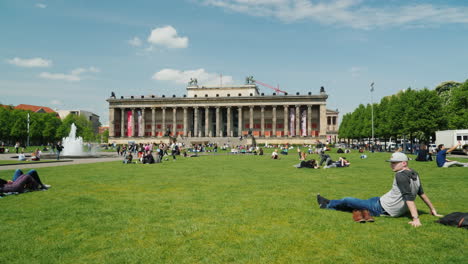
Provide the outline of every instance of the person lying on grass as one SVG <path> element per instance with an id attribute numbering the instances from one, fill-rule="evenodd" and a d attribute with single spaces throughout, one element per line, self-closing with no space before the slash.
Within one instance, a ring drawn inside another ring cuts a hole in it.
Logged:
<path id="1" fill-rule="evenodd" d="M 327 161 L 327 165 L 323 167 L 325 168 L 323 169 L 334 168 L 339 168 L 348 167 L 350 166 L 350 162 L 344 157 L 340 157 L 338 161 L 334 162 L 329 160 Z"/>
<path id="2" fill-rule="evenodd" d="M 21 170 L 17 169 L 14 174 L 12 180 L 5 181 L 7 180 L 0 179 L 0 193 L 17 192 L 21 193 L 25 191 L 25 189 L 31 190 L 35 190 L 46 189 L 50 188 L 50 185 L 43 184 L 36 170 L 30 170 L 28 173 L 24 174 Z"/>
<path id="3" fill-rule="evenodd" d="M 412 219 L 409 223 L 414 227 L 418 227 L 422 225 L 419 219 L 418 212 L 414 201 L 417 194 L 423 200 L 430 210 L 430 214 L 436 216 L 441 217 L 432 204 L 429 198 L 424 192 L 418 173 L 408 167 L 408 158 L 404 153 L 397 152 L 392 154 L 391 159 L 387 161 L 391 163 L 391 168 L 395 173 L 392 189 L 381 197 L 375 197 L 365 200 L 349 197 L 338 200 L 329 200 L 323 197 L 318 193 L 317 200 L 320 208 L 346 211 L 361 210 L 362 214 L 365 215 L 370 212 L 372 216 L 388 215 L 394 217 L 398 217 L 410 212 Z"/>
<path id="4" fill-rule="evenodd" d="M 319 167 L 315 159 L 313 159 L 306 161 L 302 161 L 298 164 L 294 165 L 293 166 L 297 168 L 309 168 L 318 169 Z"/>

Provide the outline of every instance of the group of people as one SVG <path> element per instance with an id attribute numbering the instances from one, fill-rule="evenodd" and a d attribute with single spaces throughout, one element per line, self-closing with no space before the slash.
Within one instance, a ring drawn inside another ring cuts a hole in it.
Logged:
<path id="1" fill-rule="evenodd" d="M 123 163 L 128 164 L 133 163 L 137 163 L 150 164 L 163 162 L 162 161 L 165 156 L 170 156 L 168 150 L 170 150 L 172 158 L 175 162 L 177 156 L 181 155 L 181 144 L 177 144 L 175 141 L 170 144 L 166 144 L 161 142 L 160 144 L 149 143 L 145 144 L 130 144 L 129 146 L 125 145 L 121 147 L 117 145 L 117 153 L 124 156 Z M 185 151 L 183 153 L 184 157 L 188 156 Z M 153 157 L 153 151 L 156 154 Z M 168 160 L 167 157 L 164 159 Z M 134 157 L 135 154 L 136 160 Z"/>

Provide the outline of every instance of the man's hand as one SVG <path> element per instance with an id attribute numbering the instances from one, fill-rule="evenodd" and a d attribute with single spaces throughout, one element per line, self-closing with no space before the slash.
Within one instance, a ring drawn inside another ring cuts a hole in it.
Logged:
<path id="1" fill-rule="evenodd" d="M 420 218 L 414 218 L 416 219 L 412 219 L 414 220 L 407 223 L 410 224 L 414 227 L 418 227 L 422 225 L 419 219 Z"/>
<path id="2" fill-rule="evenodd" d="M 443 217 L 443 215 L 438 214 L 434 208 L 433 210 L 431 210 L 430 214 L 437 217 Z"/>

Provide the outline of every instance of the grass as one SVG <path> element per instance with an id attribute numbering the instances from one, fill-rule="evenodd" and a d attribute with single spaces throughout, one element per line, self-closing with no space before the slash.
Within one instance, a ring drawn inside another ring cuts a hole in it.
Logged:
<path id="1" fill-rule="evenodd" d="M 66 162 L 71 160 L 66 160 L 60 159 L 62 160 L 50 159 L 42 159 L 38 161 L 21 161 L 14 159 L 10 159 L 12 160 L 0 160 L 0 166 L 10 165 L 27 164 L 44 163 L 62 162 Z"/>
<path id="2" fill-rule="evenodd" d="M 0 241 L 1 259 L 5 263 L 268 263 L 464 263 L 468 258 L 467 231 L 434 223 L 435 217 L 431 216 L 421 200 L 416 199 L 423 227 L 414 228 L 407 224 L 408 218 L 377 218 L 375 223 L 358 224 L 353 222 L 350 213 L 318 209 L 314 195 L 319 192 L 328 198 L 341 198 L 347 196 L 366 198 L 382 195 L 390 189 L 393 179 L 389 164 L 384 162 L 390 155 L 386 153 L 367 153 L 369 159 L 361 160 L 358 153 L 345 154 L 352 164 L 350 168 L 321 170 L 297 169 L 291 166 L 298 163 L 297 155 L 291 154 L 272 161 L 269 156 L 237 155 L 219 155 L 185 158 L 153 165 L 131 164 L 126 165 L 116 162 L 63 166 L 37 169 L 45 183 L 54 185 L 49 191 L 29 193 L 1 198 L 2 237 Z M 445 214 L 457 211 L 466 211 L 467 189 L 467 168 L 438 169 L 434 163 L 410 162 L 411 166 L 419 172 L 426 192 L 440 213 Z M 11 171 L 0 171 L 0 178 L 10 178 Z"/>

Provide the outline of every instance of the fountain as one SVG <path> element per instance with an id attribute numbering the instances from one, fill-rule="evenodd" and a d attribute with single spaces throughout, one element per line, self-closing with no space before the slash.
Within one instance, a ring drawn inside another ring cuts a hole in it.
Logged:
<path id="1" fill-rule="evenodd" d="M 68 136 L 62 139 L 63 150 L 62 152 L 63 156 L 87 156 L 90 154 L 83 151 L 83 141 L 82 137 L 76 137 L 76 127 L 74 123 L 72 123 L 70 132 Z"/>

